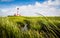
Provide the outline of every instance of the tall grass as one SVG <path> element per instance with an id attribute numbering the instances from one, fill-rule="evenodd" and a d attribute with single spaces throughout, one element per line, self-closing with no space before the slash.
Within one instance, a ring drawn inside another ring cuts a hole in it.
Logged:
<path id="1" fill-rule="evenodd" d="M 53 17 L 54 19 L 53 20 L 51 20 L 52 19 L 52 17 L 50 18 L 48 20 L 43 17 L 36 17 L 35 20 L 34 17 L 33 18 L 32 17 L 31 18 L 30 17 L 2 17 L 2 18 L 0 18 L 0 38 L 59 38 L 60 37 L 60 28 L 59 27 L 60 27 L 60 20 L 55 20 L 55 18 Z M 27 24 L 28 26 L 27 26 L 28 29 L 27 31 L 23 31 L 21 30 L 21 26 L 23 28 L 24 27 L 24 24 Z M 54 20 L 55 20 L 55 21 Z"/>

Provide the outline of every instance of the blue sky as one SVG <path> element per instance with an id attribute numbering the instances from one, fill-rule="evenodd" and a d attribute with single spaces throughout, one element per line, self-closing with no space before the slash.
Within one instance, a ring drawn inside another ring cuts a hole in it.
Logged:
<path id="1" fill-rule="evenodd" d="M 60 0 L 0 0 L 0 16 L 12 15 L 17 11 L 16 8 L 19 7 L 21 9 L 19 10 L 20 12 L 18 13 L 24 16 L 38 16 L 35 14 L 36 12 L 42 14 L 46 16 L 59 16 L 60 14 Z"/>
<path id="2" fill-rule="evenodd" d="M 0 7 L 8 7 L 14 5 L 21 5 L 19 6 L 24 5 L 28 5 L 29 4 L 34 5 L 36 1 L 37 2 L 38 2 L 42 3 L 48 0 L 0 0 Z"/>

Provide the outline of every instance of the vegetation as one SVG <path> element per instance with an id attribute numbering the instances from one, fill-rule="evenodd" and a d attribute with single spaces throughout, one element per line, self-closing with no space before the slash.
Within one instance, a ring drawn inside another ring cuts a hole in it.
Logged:
<path id="1" fill-rule="evenodd" d="M 0 17 L 0 38 L 59 38 L 60 36 L 60 17 L 30 17 L 16 16 L 13 16 L 9 17 Z M 27 30 L 23 30 L 22 32 L 22 28 L 26 25 L 24 24 L 27 24 L 27 28 L 29 28 Z"/>

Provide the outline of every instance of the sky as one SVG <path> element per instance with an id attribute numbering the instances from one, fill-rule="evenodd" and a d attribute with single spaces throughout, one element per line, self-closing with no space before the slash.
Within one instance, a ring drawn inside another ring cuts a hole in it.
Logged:
<path id="1" fill-rule="evenodd" d="M 39 15 L 35 13 L 37 13 L 41 14 L 45 16 L 60 16 L 60 0 L 0 0 L 0 16 L 2 16 L 13 15 L 17 12 L 17 8 L 19 8 L 19 14 L 21 14 L 23 16 L 39 16 Z"/>

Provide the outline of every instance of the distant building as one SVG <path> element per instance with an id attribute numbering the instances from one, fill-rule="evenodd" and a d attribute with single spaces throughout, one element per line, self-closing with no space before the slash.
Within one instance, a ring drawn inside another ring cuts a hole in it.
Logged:
<path id="1" fill-rule="evenodd" d="M 14 16 L 22 16 L 20 14 L 16 13 L 15 12 Z"/>

